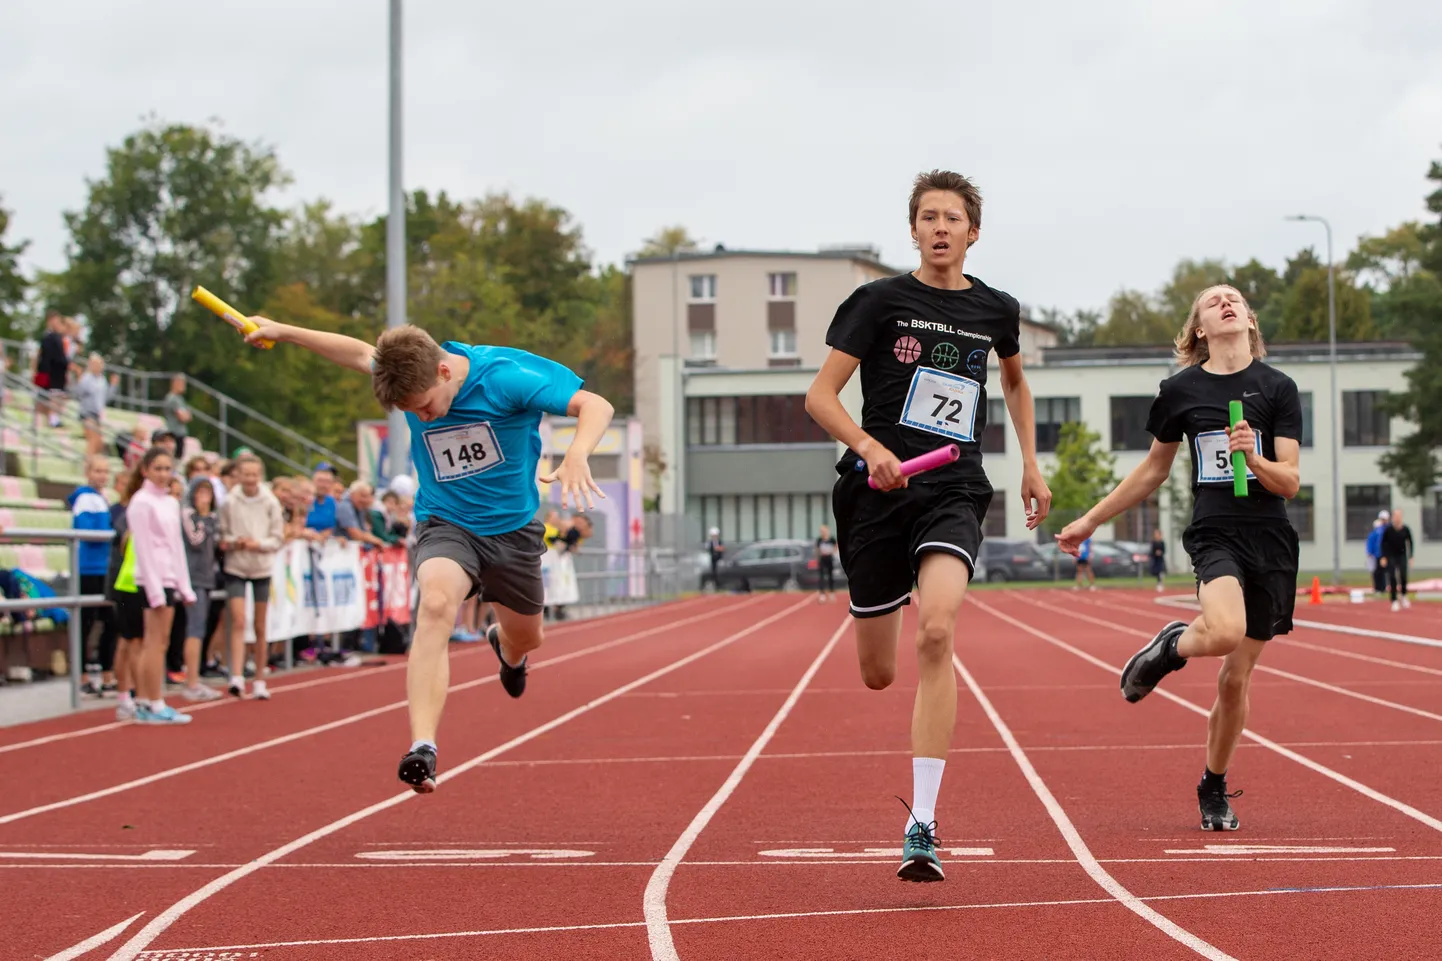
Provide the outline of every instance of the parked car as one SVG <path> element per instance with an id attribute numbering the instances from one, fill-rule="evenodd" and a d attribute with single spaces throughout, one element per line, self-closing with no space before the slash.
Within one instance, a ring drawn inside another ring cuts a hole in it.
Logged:
<path id="1" fill-rule="evenodd" d="M 819 586 L 819 574 L 814 545 L 811 541 L 796 539 L 775 539 L 753 542 L 727 554 L 718 565 L 717 588 L 747 591 L 766 587 L 813 590 Z M 834 563 L 833 572 L 837 588 L 842 589 L 847 581 L 839 563 Z"/>
<path id="2" fill-rule="evenodd" d="M 1119 549 L 1128 552 L 1133 560 L 1140 568 L 1142 572 L 1149 572 L 1151 556 L 1151 546 L 1149 542 L 1129 541 L 1113 541 L 1112 544 Z"/>
<path id="3" fill-rule="evenodd" d="M 1038 550 L 1051 573 L 1051 577 L 1058 580 L 1074 580 L 1076 568 L 1076 558 L 1060 549 L 1060 547 L 1054 542 L 1038 545 Z"/>
<path id="4" fill-rule="evenodd" d="M 982 542 L 980 563 L 985 579 L 990 582 L 1029 580 L 1050 580 L 1052 575 L 1050 566 L 1034 544 L 1019 540 L 987 538 Z"/>
<path id="5" fill-rule="evenodd" d="M 1091 552 L 1091 564 L 1097 578 L 1137 577 L 1140 571 L 1145 569 L 1132 557 L 1132 552 L 1117 547 L 1114 543 L 1093 541 Z"/>

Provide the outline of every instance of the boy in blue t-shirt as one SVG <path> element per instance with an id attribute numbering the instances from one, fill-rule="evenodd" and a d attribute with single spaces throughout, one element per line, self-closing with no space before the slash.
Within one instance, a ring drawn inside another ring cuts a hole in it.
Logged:
<path id="1" fill-rule="evenodd" d="M 1076 556 L 1076 578 L 1073 590 L 1080 590 L 1084 580 L 1088 582 L 1089 590 L 1095 590 L 1095 576 L 1091 563 L 1091 538 L 1089 537 L 1081 544 Z"/>
<path id="2" fill-rule="evenodd" d="M 408 659 L 407 687 L 413 744 L 400 763 L 399 778 L 421 794 L 435 790 L 436 735 L 448 688 L 447 646 L 460 604 L 475 594 L 492 604 L 498 621 L 486 635 L 500 662 L 500 683 L 513 698 L 525 689 L 528 653 L 542 644 L 544 594 L 540 563 L 545 550 L 538 513 L 537 467 L 541 451 L 539 424 L 543 413 L 577 417 L 576 437 L 559 466 L 539 481 L 562 483 L 562 506 L 594 507 L 593 494 L 605 497 L 591 475 L 587 460 L 609 424 L 614 409 L 603 397 L 581 389 L 582 379 L 562 365 L 519 349 L 435 342 L 426 332 L 409 325 L 384 331 L 373 346 L 357 339 L 252 317 L 257 326 L 246 338 L 296 344 L 341 366 L 370 374 L 374 394 L 384 408 L 404 411 L 410 430 L 411 457 L 420 478 L 414 508 L 416 542 L 413 559 L 419 591 L 417 620 Z"/>

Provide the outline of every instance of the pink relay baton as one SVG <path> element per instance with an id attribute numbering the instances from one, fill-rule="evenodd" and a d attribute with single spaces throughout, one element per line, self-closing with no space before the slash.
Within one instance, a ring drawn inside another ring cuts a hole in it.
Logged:
<path id="1" fill-rule="evenodd" d="M 937 449 L 902 462 L 900 466 L 901 475 L 908 477 L 956 461 L 960 455 L 959 447 L 954 444 L 949 444 Z M 864 461 L 858 459 L 855 470 L 864 471 L 867 467 Z M 868 476 L 868 484 L 873 489 L 878 489 L 874 478 Z"/>

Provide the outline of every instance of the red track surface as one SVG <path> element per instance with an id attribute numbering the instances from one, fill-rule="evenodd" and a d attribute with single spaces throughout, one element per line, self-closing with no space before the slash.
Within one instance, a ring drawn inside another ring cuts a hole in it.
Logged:
<path id="1" fill-rule="evenodd" d="M 1190 613 L 1159 606 L 1150 592 L 976 592 L 958 628 L 959 715 L 938 815 L 949 881 L 920 887 L 894 879 L 910 781 L 908 727 L 916 666 L 904 651 L 899 681 L 884 693 L 860 685 L 844 604 L 819 605 L 806 596 L 709 597 L 553 630 L 522 700 L 500 692 L 488 648 L 456 647 L 441 747 L 441 789 L 425 798 L 398 790 L 394 766 L 407 741 L 400 668 L 329 672 L 274 685 L 275 700 L 207 708 L 186 729 L 158 730 L 82 716 L 0 732 L 0 903 L 6 907 L 4 958 L 141 958 L 157 961 L 606 958 L 1291 959 L 1435 958 L 1442 931 L 1442 648 L 1304 626 L 1269 650 L 1255 679 L 1249 732 L 1230 775 L 1243 830 L 1222 836 L 1198 831 L 1194 794 L 1216 668 L 1198 661 L 1138 706 L 1121 700 L 1115 670 L 1163 621 Z M 1439 641 L 1442 629 L 1429 605 L 1393 615 L 1384 606 L 1300 605 L 1299 619 Z"/>

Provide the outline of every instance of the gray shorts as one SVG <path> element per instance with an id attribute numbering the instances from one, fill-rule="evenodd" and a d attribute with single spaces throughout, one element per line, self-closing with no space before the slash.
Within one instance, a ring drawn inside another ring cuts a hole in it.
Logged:
<path id="1" fill-rule="evenodd" d="M 249 579 L 226 572 L 224 576 L 226 595 L 228 599 L 243 599 L 246 595 L 246 584 L 250 585 L 252 600 L 256 604 L 267 603 L 269 598 L 271 577 Z"/>
<path id="2" fill-rule="evenodd" d="M 470 576 L 473 585 L 468 597 L 479 593 L 483 601 L 497 603 L 517 613 L 527 615 L 540 613 L 544 606 L 544 589 L 541 571 L 541 558 L 546 549 L 543 538 L 544 525 L 536 519 L 518 530 L 496 535 L 478 535 L 441 519 L 430 518 L 417 526 L 413 569 L 418 572 L 429 558 L 442 557 L 454 561 Z"/>
<path id="3" fill-rule="evenodd" d="M 186 627 L 186 638 L 208 638 L 206 629 L 211 601 L 210 594 L 211 588 L 195 587 L 196 602 L 185 607 Z"/>

